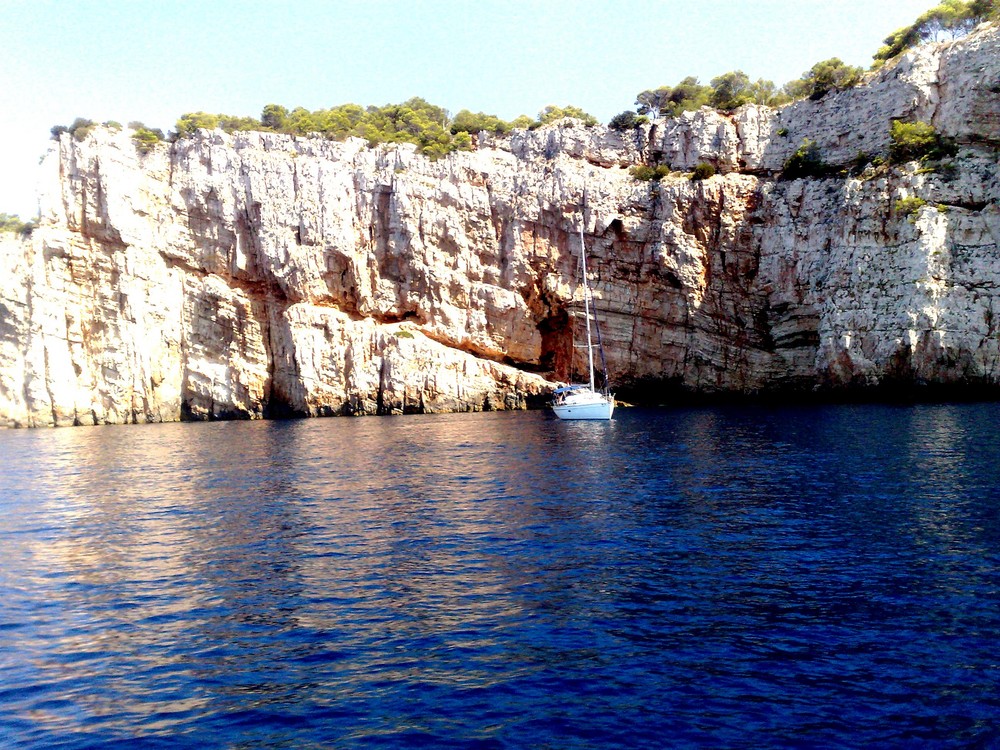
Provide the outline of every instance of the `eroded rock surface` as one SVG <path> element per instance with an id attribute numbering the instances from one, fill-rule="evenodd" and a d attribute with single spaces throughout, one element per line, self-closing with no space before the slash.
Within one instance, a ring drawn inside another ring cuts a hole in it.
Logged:
<path id="1" fill-rule="evenodd" d="M 955 44 L 922 46 L 857 88 L 776 110 L 750 105 L 729 116 L 705 109 L 624 133 L 565 123 L 501 137 L 480 133 L 476 149 L 431 162 L 406 145 L 376 147 L 267 133 L 208 132 L 140 154 L 127 131 L 98 130 L 81 142 L 65 134 L 44 160 L 41 225 L 28 241 L 0 238 L 0 425 L 61 425 L 207 418 L 386 413 L 518 408 L 585 367 L 572 335 L 582 316 L 577 229 L 582 224 L 609 368 L 616 384 L 664 383 L 692 391 L 737 392 L 852 388 L 890 382 L 999 384 L 1000 380 L 1000 163 L 1000 33 L 988 26 Z M 915 164 L 843 177 L 780 180 L 781 166 L 806 137 L 816 141 L 827 163 L 847 166 L 858 154 L 885 155 L 892 118 L 927 120 L 961 146 L 949 168 L 927 173 Z M 627 169 L 638 163 L 666 164 L 679 173 L 658 182 L 638 182 Z M 720 174 L 697 182 L 684 173 L 700 162 L 712 163 Z M 898 208 L 903 197 L 921 197 L 927 204 L 913 213 Z"/>

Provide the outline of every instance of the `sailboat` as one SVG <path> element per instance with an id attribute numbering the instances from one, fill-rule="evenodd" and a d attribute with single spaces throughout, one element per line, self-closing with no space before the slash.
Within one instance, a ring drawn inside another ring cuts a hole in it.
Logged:
<path id="1" fill-rule="evenodd" d="M 615 405 L 614 395 L 609 392 L 607 370 L 596 313 L 591 321 L 592 295 L 587 274 L 586 255 L 583 231 L 583 215 L 581 207 L 581 218 L 579 234 L 581 253 L 581 264 L 584 292 L 584 301 L 586 328 L 586 344 L 589 374 L 589 384 L 574 384 L 557 388 L 553 393 L 551 407 L 559 419 L 588 420 L 611 420 Z M 600 351 L 603 379 L 603 386 L 599 392 L 595 387 L 594 346 Z M 596 346 L 592 340 L 592 323 L 596 333 L 597 341 Z"/>

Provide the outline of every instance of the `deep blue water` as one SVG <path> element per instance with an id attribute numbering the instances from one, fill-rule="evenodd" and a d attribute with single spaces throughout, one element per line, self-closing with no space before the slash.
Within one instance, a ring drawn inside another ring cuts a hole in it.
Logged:
<path id="1" fill-rule="evenodd" d="M 386 747 L 527 748 L 1000 747 L 1000 404 L 619 410 L 613 423 L 565 423 L 538 412 L 0 431 L 0 744 L 6 748 L 220 747 L 233 748 Z"/>

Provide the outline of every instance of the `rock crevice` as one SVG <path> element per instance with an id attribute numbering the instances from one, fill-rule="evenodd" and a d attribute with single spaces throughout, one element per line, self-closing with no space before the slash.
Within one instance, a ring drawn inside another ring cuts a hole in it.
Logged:
<path id="1" fill-rule="evenodd" d="M 777 110 L 750 105 L 728 115 L 705 109 L 622 133 L 566 121 L 534 131 L 478 135 L 476 149 L 429 162 L 410 145 L 381 146 L 254 132 L 207 132 L 139 154 L 128 133 L 99 128 L 81 142 L 65 134 L 44 160 L 41 225 L 28 241 L 0 238 L 0 425 L 45 425 L 300 415 L 368 414 L 518 408 L 587 370 L 582 351 L 572 345 L 582 318 L 580 226 L 613 382 L 636 390 L 738 394 L 847 389 L 892 383 L 999 384 L 1000 350 L 996 321 L 1000 283 L 1000 93 L 1000 33 L 988 26 L 955 43 L 921 46 L 857 87 Z M 826 163 L 845 165 L 887 154 L 891 120 L 923 119 L 960 145 L 959 155 L 933 173 L 915 164 L 868 169 L 859 176 L 779 180 L 784 163 L 806 138 L 816 142 Z M 657 182 L 636 181 L 627 168 L 642 163 L 668 165 L 675 173 Z M 686 174 L 701 161 L 715 165 L 718 175 L 698 181 Z"/>

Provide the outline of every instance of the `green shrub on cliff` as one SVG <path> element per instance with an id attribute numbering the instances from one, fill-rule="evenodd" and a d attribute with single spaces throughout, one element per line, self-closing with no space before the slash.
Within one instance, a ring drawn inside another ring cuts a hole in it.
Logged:
<path id="1" fill-rule="evenodd" d="M 1000 17 L 1000 4 L 995 0 L 946 0 L 940 4 L 926 11 L 912 24 L 897 30 L 884 39 L 884 45 L 873 55 L 874 67 L 878 67 L 909 49 L 923 43 L 945 39 L 954 39 L 969 33 L 976 26 L 984 21 Z"/>
<path id="2" fill-rule="evenodd" d="M 29 236 L 35 227 L 35 223 L 32 221 L 25 222 L 20 219 L 18 215 L 11 215 L 4 213 L 0 213 L 0 232 L 13 233 L 21 235 L 23 237 Z"/>
<path id="3" fill-rule="evenodd" d="M 161 139 L 153 131 L 146 129 L 142 129 L 133 134 L 132 139 L 135 144 L 138 152 L 145 155 L 149 153 Z"/>
<path id="4" fill-rule="evenodd" d="M 789 97 L 771 81 L 763 79 L 753 81 L 743 71 L 735 70 L 714 78 L 710 82 L 711 93 L 709 99 L 709 104 L 718 110 L 731 111 L 745 104 L 753 103 L 771 106 L 779 106 L 789 101 Z"/>
<path id="5" fill-rule="evenodd" d="M 142 154 L 147 154 L 154 148 L 156 144 L 164 140 L 164 135 L 161 129 L 155 128 L 148 128 L 142 122 L 134 121 L 129 123 L 128 127 L 134 131 L 132 137 L 138 151 Z"/>
<path id="6" fill-rule="evenodd" d="M 191 135 L 197 130 L 202 128 L 211 130 L 217 128 L 229 133 L 238 131 L 261 130 L 262 126 L 259 120 L 251 117 L 243 117 L 221 114 L 213 114 L 200 111 L 182 115 L 175 123 L 175 130 L 171 135 L 173 139 L 187 137 Z"/>
<path id="7" fill-rule="evenodd" d="M 289 112 L 285 107 L 275 104 L 268 104 L 263 108 L 260 120 L 260 125 L 264 129 L 282 132 L 286 130 Z"/>
<path id="8" fill-rule="evenodd" d="M 622 132 L 636 128 L 648 122 L 649 118 L 644 115 L 637 115 L 635 111 L 627 110 L 613 117 L 609 123 L 609 128 L 617 131 Z"/>
<path id="9" fill-rule="evenodd" d="M 693 180 L 703 180 L 712 177 L 716 174 L 716 169 L 714 165 L 704 162 L 699 162 L 694 169 L 691 178 Z"/>
<path id="10" fill-rule="evenodd" d="M 487 114 L 482 112 L 476 113 L 463 109 L 451 120 L 450 132 L 457 135 L 459 133 L 476 134 L 483 131 L 499 134 L 503 134 L 511 131 L 511 124 L 504 121 L 494 115 Z"/>
<path id="11" fill-rule="evenodd" d="M 639 93 L 636 98 L 637 112 L 643 115 L 648 115 L 653 118 L 666 117 L 675 117 L 686 111 L 696 110 L 709 103 L 712 95 L 712 87 L 699 84 L 698 78 L 690 76 L 683 79 L 675 86 L 662 86 L 656 89 L 647 90 Z"/>
<path id="12" fill-rule="evenodd" d="M 889 155 L 892 163 L 897 164 L 918 160 L 926 162 L 934 161 L 953 156 L 957 153 L 957 147 L 954 142 L 942 136 L 928 123 L 920 121 L 914 122 L 905 122 L 894 119 L 890 124 L 890 140 Z"/>
<path id="13" fill-rule="evenodd" d="M 640 92 L 635 99 L 636 112 L 654 117 L 675 117 L 685 111 L 698 109 L 706 105 L 722 110 L 731 110 L 750 102 L 772 106 L 781 106 L 791 101 L 806 98 L 819 99 L 830 91 L 847 89 L 861 82 L 864 71 L 861 67 L 852 66 L 835 57 L 815 64 L 798 79 L 789 82 L 779 89 L 770 81 L 761 80 L 754 82 L 742 71 L 732 71 L 712 79 L 709 86 L 702 86 L 695 77 L 687 77 L 675 86 L 662 86 Z M 885 39 L 885 45 L 874 54 L 874 69 L 910 48 L 925 42 L 958 37 L 968 33 L 980 23 L 989 20 L 1000 21 L 1000 0 L 946 0 L 924 13 L 911 25 L 895 31 Z"/>
<path id="14" fill-rule="evenodd" d="M 219 127 L 219 116 L 199 111 L 197 112 L 183 114 L 175 123 L 175 130 L 177 137 L 186 137 L 192 134 L 197 130 L 202 128 L 207 129 L 214 129 Z"/>
<path id="15" fill-rule="evenodd" d="M 77 117 L 70 126 L 56 125 L 50 129 L 52 139 L 57 139 L 64 133 L 70 133 L 76 140 L 81 141 L 85 139 L 93 130 L 98 125 L 94 121 L 86 118 Z"/>
<path id="16" fill-rule="evenodd" d="M 816 142 L 806 138 L 784 164 L 781 176 L 786 179 L 794 179 L 804 177 L 819 177 L 828 176 L 834 170 L 831 166 L 825 163 Z"/>
<path id="17" fill-rule="evenodd" d="M 784 88 L 785 93 L 792 99 L 800 99 L 804 98 L 819 99 L 832 90 L 843 90 L 857 85 L 860 81 L 864 72 L 862 68 L 848 65 L 838 58 L 830 59 L 816 63 L 797 80 L 787 83 Z"/>
<path id="18" fill-rule="evenodd" d="M 675 117 L 686 111 L 696 110 L 703 106 L 709 106 L 721 111 L 731 111 L 745 104 L 752 103 L 775 107 L 779 107 L 795 99 L 810 98 L 818 99 L 830 91 L 849 88 L 860 82 L 863 71 L 860 67 L 847 65 L 837 57 L 817 63 L 799 79 L 790 82 L 779 88 L 771 81 L 763 79 L 753 80 L 741 70 L 727 72 L 712 79 L 709 85 L 701 85 L 696 77 L 687 77 L 675 86 L 664 86 L 640 92 L 635 99 L 636 112 L 653 117 Z"/>
<path id="19" fill-rule="evenodd" d="M 635 165 L 629 169 L 629 174 L 635 179 L 642 181 L 658 181 L 669 175 L 671 171 L 669 167 L 665 165 L 657 165 L 655 168 L 647 165 Z"/>
<path id="20" fill-rule="evenodd" d="M 309 111 L 299 106 L 291 110 L 279 104 L 269 104 L 264 107 L 260 119 L 197 112 L 184 114 L 176 123 L 174 138 L 185 138 L 201 128 L 209 129 L 220 128 L 228 132 L 244 130 L 264 130 L 297 135 L 320 134 L 332 140 L 341 140 L 351 137 L 363 138 L 372 146 L 382 143 L 414 143 L 424 155 L 434 159 L 456 150 L 470 150 L 474 145 L 471 135 L 483 131 L 504 134 L 515 128 L 535 128 L 567 117 L 579 119 L 587 125 L 597 124 L 597 119 L 574 106 L 559 107 L 547 106 L 534 121 L 523 115 L 510 123 L 492 115 L 461 110 L 453 119 L 446 110 L 419 97 L 414 97 L 402 103 L 363 107 L 356 104 L 346 104 L 323 110 Z"/>
<path id="21" fill-rule="evenodd" d="M 922 198 L 915 196 L 903 198 L 897 200 L 894 205 L 895 210 L 902 215 L 909 216 L 916 214 L 923 206 L 927 205 L 927 201 Z"/>
<path id="22" fill-rule="evenodd" d="M 84 140 L 93 130 L 97 125 L 94 121 L 86 118 L 76 118 L 70 127 L 69 130 L 75 140 L 80 141 Z"/>
<path id="23" fill-rule="evenodd" d="M 598 124 L 598 120 L 593 116 L 579 108 L 571 105 L 561 107 L 554 105 L 547 105 L 538 115 L 537 122 L 541 125 L 550 124 L 562 119 L 569 118 L 580 120 L 588 127 L 593 126 Z"/>

